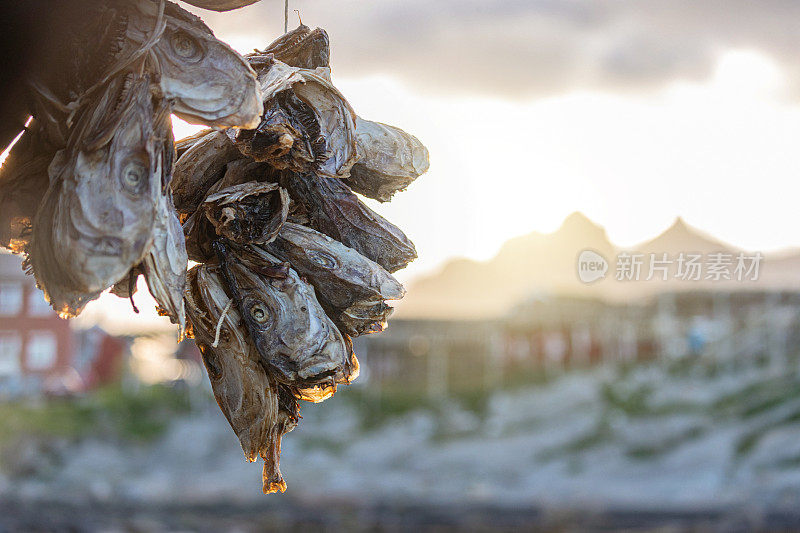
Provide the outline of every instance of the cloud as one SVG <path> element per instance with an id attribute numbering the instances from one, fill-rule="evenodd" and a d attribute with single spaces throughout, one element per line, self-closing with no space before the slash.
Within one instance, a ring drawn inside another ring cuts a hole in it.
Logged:
<path id="1" fill-rule="evenodd" d="M 755 49 L 773 58 L 783 70 L 795 94 L 800 95 L 800 33 L 796 30 L 800 15 L 800 3 L 795 0 L 345 0 L 291 0 L 291 8 L 299 9 L 306 25 L 324 27 L 331 36 L 333 66 L 337 75 L 354 76 L 389 73 L 408 83 L 432 91 L 458 94 L 473 93 L 518 98 L 552 95 L 580 89 L 598 89 L 616 91 L 645 91 L 679 79 L 702 80 L 710 75 L 721 52 L 732 49 Z M 282 2 L 265 1 L 248 8 L 225 14 L 201 13 L 223 39 L 247 33 L 265 44 L 281 32 L 283 20 Z M 297 21 L 292 14 L 290 25 Z"/>

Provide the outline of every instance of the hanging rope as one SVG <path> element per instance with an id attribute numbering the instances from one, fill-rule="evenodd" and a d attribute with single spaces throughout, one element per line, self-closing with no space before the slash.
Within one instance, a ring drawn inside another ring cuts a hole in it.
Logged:
<path id="1" fill-rule="evenodd" d="M 233 303 L 233 299 L 230 299 L 224 309 L 219 319 L 216 327 L 214 343 L 213 341 L 212 346 L 213 348 L 217 348 L 219 343 L 222 325 L 225 318 L 231 308 Z"/>
<path id="2" fill-rule="evenodd" d="M 288 33 L 288 20 L 289 4 L 289 0 L 285 0 L 285 7 L 284 28 L 284 33 Z"/>

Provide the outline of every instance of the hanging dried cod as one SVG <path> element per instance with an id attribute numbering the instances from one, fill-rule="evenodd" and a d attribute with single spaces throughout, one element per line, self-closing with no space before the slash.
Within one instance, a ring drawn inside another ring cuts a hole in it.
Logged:
<path id="1" fill-rule="evenodd" d="M 164 144 L 158 141 L 157 127 L 164 127 L 168 117 L 167 110 L 154 111 L 149 78 L 131 73 L 115 78 L 98 100 L 79 120 L 66 148 L 58 154 L 50 167 L 51 184 L 36 214 L 30 248 L 30 262 L 39 285 L 54 308 L 63 316 L 76 316 L 86 304 L 123 277 L 144 258 L 153 242 L 157 208 L 162 189 Z M 159 124 L 153 123 L 156 115 L 163 116 Z"/>
<path id="2" fill-rule="evenodd" d="M 366 206 L 353 191 L 386 202 L 428 169 L 428 152 L 416 138 L 396 128 L 359 118 L 331 80 L 329 39 L 326 31 L 301 26 L 245 59 L 217 39 L 200 19 L 167 0 L 66 0 L 53 8 L 74 15 L 54 26 L 55 56 L 28 75 L 31 122 L 0 170 L 0 246 L 28 255 L 27 263 L 50 304 L 63 316 L 74 316 L 107 288 L 120 297 L 132 297 L 139 276 L 143 276 L 160 312 L 195 340 L 201 352 L 217 402 L 238 437 L 248 461 L 264 460 L 263 491 L 286 490 L 279 466 L 282 437 L 299 423 L 299 401 L 320 402 L 359 375 L 352 337 L 382 331 L 392 310 L 387 302 L 403 298 L 405 290 L 391 274 L 417 257 L 415 247 L 402 231 Z M 174 143 L 170 114 L 215 128 Z M 192 0 L 192 5 L 221 11 L 251 4 L 253 0 Z M 188 257 L 200 263 L 187 273 Z"/>
<path id="3" fill-rule="evenodd" d="M 390 273 L 404 267 L 417 256 L 414 246 L 403 232 L 361 202 L 353 190 L 385 202 L 428 169 L 428 152 L 416 138 L 399 129 L 358 118 L 330 80 L 328 35 L 322 30 L 301 26 L 247 58 L 258 74 L 265 111 L 257 128 L 202 133 L 180 143 L 173 186 L 179 210 L 187 217 L 184 226 L 189 257 L 204 264 L 193 269 L 186 298 L 189 319 L 206 364 L 218 400 L 250 460 L 257 455 L 265 458 L 264 492 L 286 489 L 278 469 L 280 436 L 297 422 L 297 400 L 319 402 L 331 396 L 339 385 L 353 381 L 360 371 L 351 337 L 381 331 L 393 309 L 386 302 L 403 298 L 405 289 Z M 286 400 L 286 426 L 277 420 L 275 398 L 281 405 L 281 393 Z M 259 407 L 249 411 L 247 402 Z"/>
<path id="4" fill-rule="evenodd" d="M 264 461 L 263 486 L 265 492 L 284 491 L 286 486 L 280 473 L 279 460 L 282 436 L 296 427 L 299 417 L 297 400 L 282 386 L 272 379 L 261 364 L 259 353 L 245 329 L 241 327 L 242 318 L 226 289 L 218 265 L 204 263 L 189 271 L 186 295 L 187 313 L 193 325 L 195 341 L 200 349 L 218 405 L 239 439 L 246 458 L 252 462 L 261 457 Z"/>
<path id="5" fill-rule="evenodd" d="M 268 162 L 277 169 L 286 169 L 298 172 L 312 171 L 322 176 L 337 177 L 346 177 L 357 158 L 355 114 L 347 101 L 331 83 L 329 68 L 321 67 L 314 70 L 292 67 L 274 59 L 271 55 L 263 56 L 249 56 L 250 61 L 256 68 L 264 102 L 264 115 L 256 130 L 231 130 L 229 135 L 241 152 L 257 161 Z"/>
<path id="6" fill-rule="evenodd" d="M 404 190 L 418 177 L 429 169 L 429 155 L 427 150 L 417 138 L 395 127 L 362 119 L 358 116 L 356 120 L 359 160 L 352 168 L 346 183 L 354 192 L 387 203 L 396 192 Z"/>

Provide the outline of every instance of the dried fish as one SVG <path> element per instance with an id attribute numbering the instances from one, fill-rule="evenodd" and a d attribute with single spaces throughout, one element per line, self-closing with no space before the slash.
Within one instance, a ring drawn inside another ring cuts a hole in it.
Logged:
<path id="1" fill-rule="evenodd" d="M 350 355 L 339 331 L 326 315 L 316 299 L 313 287 L 300 279 L 296 272 L 263 250 L 248 247 L 235 253 L 220 241 L 215 241 L 215 247 L 223 275 L 248 331 L 258 350 L 263 364 L 267 366 L 279 382 L 298 388 L 305 388 L 324 383 L 346 382 L 349 378 Z"/>
<path id="2" fill-rule="evenodd" d="M 273 183 L 277 183 L 280 178 L 280 173 L 271 166 L 266 163 L 257 162 L 247 158 L 232 161 L 226 165 L 224 174 L 221 180 L 209 189 L 208 195 L 210 195 L 229 187 L 252 181 Z"/>
<path id="3" fill-rule="evenodd" d="M 169 317 L 179 328 L 179 336 L 182 336 L 185 328 L 184 296 L 188 261 L 183 231 L 168 193 L 162 196 L 157 213 L 154 241 L 149 253 L 144 258 L 141 268 L 150 292 L 158 303 L 159 313 Z"/>
<path id="4" fill-rule="evenodd" d="M 50 166 L 51 184 L 36 214 L 30 246 L 30 261 L 38 283 L 53 308 L 63 316 L 76 316 L 87 303 L 127 274 L 130 269 L 144 258 L 153 241 L 157 202 L 162 190 L 163 143 L 154 131 L 154 118 L 169 113 L 162 101 L 154 111 L 149 77 L 130 73 L 113 79 L 101 96 L 79 117 L 66 149 L 59 152 Z"/>
<path id="5" fill-rule="evenodd" d="M 209 219 L 205 214 L 205 209 L 199 209 L 187 218 L 183 225 L 187 249 L 190 259 L 199 262 L 204 262 L 213 258 L 215 254 L 211 248 L 211 244 L 219 235 Z M 227 188 L 242 184 L 254 180 L 263 180 L 267 183 L 274 183 L 278 180 L 273 169 L 264 163 L 260 163 L 247 159 L 239 159 L 226 164 L 224 176 L 208 189 L 208 198 Z M 279 194 L 285 204 L 289 206 L 289 198 L 284 196 L 285 192 Z M 281 213 L 280 220 L 284 220 L 282 210 L 276 211 Z"/>
<path id="6" fill-rule="evenodd" d="M 188 4 L 205 9 L 222 12 L 232 10 L 251 5 L 259 1 L 260 0 L 185 0 Z"/>
<path id="7" fill-rule="evenodd" d="M 223 131 L 213 131 L 197 141 L 183 153 L 176 163 L 171 186 L 176 209 L 179 213 L 188 214 L 193 213 L 203 201 L 210 188 L 222 178 L 225 172 L 226 165 L 230 162 L 243 157 Z"/>
<path id="8" fill-rule="evenodd" d="M 292 200 L 302 205 L 309 219 L 309 224 L 312 228 L 329 236 L 377 263 L 388 271 L 393 272 L 403 268 L 417 257 L 414 245 L 401 230 L 370 209 L 359 200 L 341 180 L 319 177 L 312 174 L 304 174 L 284 172 L 281 178 L 281 185 L 287 189 Z"/>
<path id="9" fill-rule="evenodd" d="M 281 260 L 289 262 L 296 271 L 313 285 L 318 299 L 328 314 L 341 331 L 352 336 L 382 331 L 392 308 L 385 304 L 385 300 L 399 300 L 405 295 L 405 289 L 396 279 L 379 265 L 340 243 L 312 229 L 297 224 L 285 223 L 277 239 L 265 247 L 267 251 Z"/>
<path id="10" fill-rule="evenodd" d="M 49 185 L 48 167 L 54 156 L 56 150 L 45 142 L 35 122 L 27 128 L 0 168 L 0 246 L 16 253 L 24 253 L 29 244 L 33 220 L 44 195 Z"/>
<path id="11" fill-rule="evenodd" d="M 366 120 L 356 117 L 359 161 L 354 165 L 346 182 L 353 191 L 383 202 L 389 201 L 396 192 L 404 189 L 429 168 L 429 158 L 428 151 L 418 139 L 398 128 L 380 123 Z"/>
<path id="12" fill-rule="evenodd" d="M 217 402 L 237 436 L 247 459 L 254 462 L 259 457 L 264 458 L 264 493 L 284 491 L 286 487 L 279 470 L 281 438 L 296 426 L 299 418 L 299 406 L 288 390 L 271 379 L 259 360 L 259 355 L 252 341 L 240 324 L 242 320 L 237 308 L 233 305 L 217 265 L 205 264 L 196 266 L 189 271 L 186 298 L 187 311 L 195 340 L 201 352 Z"/>
<path id="13" fill-rule="evenodd" d="M 165 96 L 172 104 L 174 113 L 188 122 L 218 127 L 234 127 L 252 128 L 258 125 L 263 109 L 262 101 L 255 73 L 246 61 L 228 45 L 215 38 L 212 31 L 197 17 L 173 3 L 167 1 L 166 12 L 167 26 L 162 37 L 154 47 L 161 75 L 160 83 Z"/>
<path id="14" fill-rule="evenodd" d="M 214 131 L 211 129 L 205 129 L 182 139 L 175 141 L 176 160 L 180 158 L 185 152 L 195 144 Z"/>
<path id="15" fill-rule="evenodd" d="M 346 334 L 342 334 L 346 349 L 346 351 L 349 355 L 348 362 L 345 368 L 345 372 L 342 380 L 331 382 L 326 382 L 303 388 L 289 388 L 294 397 L 298 399 L 315 403 L 319 403 L 333 396 L 337 389 L 337 384 L 348 384 L 357 379 L 360 373 L 360 365 L 353 348 L 353 343 L 351 338 Z"/>
<path id="16" fill-rule="evenodd" d="M 273 183 L 249 182 L 229 187 L 207 197 L 203 205 L 204 213 L 220 237 L 224 237 L 238 244 L 265 244 L 274 240 L 287 218 L 289 209 L 289 198 L 286 190 Z"/>
<path id="17" fill-rule="evenodd" d="M 333 177 L 346 177 L 358 157 L 356 143 L 355 114 L 347 101 L 330 81 L 330 69 L 322 67 L 314 70 L 291 67 L 274 59 L 271 54 L 265 56 L 249 56 L 249 61 L 258 67 L 258 77 L 265 105 L 265 114 L 260 125 L 254 130 L 231 130 L 229 134 L 243 154 L 247 155 L 258 161 L 266 161 L 278 168 L 287 168 L 298 171 L 313 171 L 321 175 Z"/>
<path id="18" fill-rule="evenodd" d="M 246 56 L 257 71 L 261 60 L 270 54 L 277 60 L 293 67 L 308 69 L 313 69 L 330 66 L 330 51 L 329 38 L 327 32 L 319 27 L 313 30 L 302 24 L 295 29 L 275 40 L 262 51 Z"/>
<path id="19" fill-rule="evenodd" d="M 61 104 L 80 105 L 94 90 L 102 87 L 110 77 L 147 57 L 154 83 L 159 85 L 164 97 L 173 105 L 173 112 L 188 122 L 220 127 L 255 127 L 259 122 L 263 107 L 255 74 L 247 62 L 226 44 L 216 39 L 210 29 L 197 17 L 172 2 L 114 0 L 92 3 L 71 0 L 74 10 L 85 10 L 85 19 L 67 34 L 66 45 L 69 55 L 53 69 L 37 73 L 35 86 L 43 97 L 51 94 L 53 100 Z"/>
<path id="20" fill-rule="evenodd" d="M 314 118 L 314 113 L 310 106 L 295 96 L 291 90 L 278 92 L 272 99 L 266 102 L 263 119 L 256 129 L 239 131 L 234 134 L 237 145 L 244 154 L 258 161 L 266 161 L 274 168 L 302 171 L 311 169 L 316 161 L 325 157 L 326 144 L 324 137 L 320 135 L 319 124 Z"/>

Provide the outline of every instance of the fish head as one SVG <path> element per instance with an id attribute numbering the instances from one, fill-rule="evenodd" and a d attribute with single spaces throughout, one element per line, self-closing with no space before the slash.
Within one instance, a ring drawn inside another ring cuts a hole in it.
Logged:
<path id="1" fill-rule="evenodd" d="M 144 256 L 152 243 L 157 200 L 161 189 L 162 157 L 153 130 L 153 111 L 149 77 L 122 76 L 80 117 L 66 149 L 55 156 L 49 168 L 51 184 L 36 214 L 31 247 L 31 262 L 38 281 L 56 310 L 68 316 L 79 312 L 84 298 L 74 296 L 80 293 L 91 299 L 124 277 Z"/>
<path id="2" fill-rule="evenodd" d="M 272 54 L 276 59 L 294 67 L 310 69 L 330 66 L 330 47 L 328 34 L 322 28 L 311 29 L 307 26 L 302 24 L 296 28 L 288 32 L 271 43 L 261 54 Z"/>
<path id="3" fill-rule="evenodd" d="M 207 219 L 211 222 L 219 236 L 224 237 L 235 243 L 244 244 L 256 243 L 263 244 L 274 240 L 287 218 L 290 204 L 288 193 L 282 188 L 274 183 L 252 181 L 228 187 L 208 196 L 203 205 Z"/>
<path id="4" fill-rule="evenodd" d="M 161 72 L 161 86 L 165 97 L 172 102 L 174 113 L 188 122 L 219 127 L 231 127 L 252 128 L 258 125 L 263 109 L 262 99 L 255 73 L 246 61 L 229 46 L 216 38 L 208 27 L 198 17 L 169 2 L 165 11 L 167 22 L 166 29 L 154 49 Z"/>
<path id="5" fill-rule="evenodd" d="M 342 336 L 327 316 L 315 297 L 313 287 L 301 280 L 295 272 L 267 253 L 254 247 L 245 252 L 230 254 L 233 259 L 229 263 L 229 271 L 232 278 L 233 291 L 245 323 L 264 363 L 273 369 L 278 381 L 295 385 L 312 385 L 335 380 L 340 375 L 348 357 Z"/>

